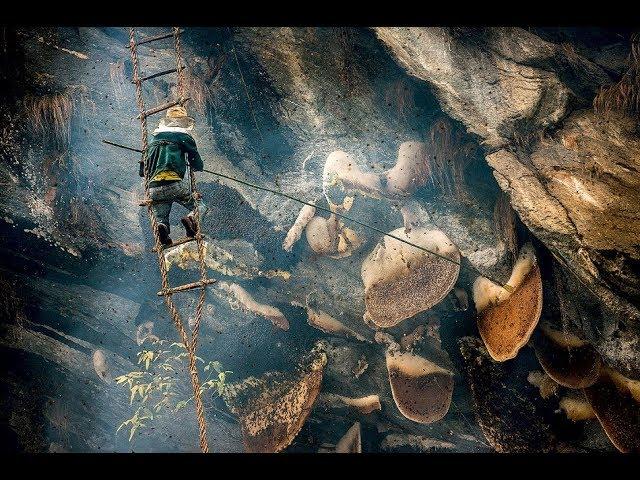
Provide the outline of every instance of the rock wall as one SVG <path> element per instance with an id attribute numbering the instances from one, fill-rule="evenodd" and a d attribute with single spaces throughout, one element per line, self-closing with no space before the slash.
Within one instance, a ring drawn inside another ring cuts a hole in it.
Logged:
<path id="1" fill-rule="evenodd" d="M 638 191 L 637 120 L 613 113 L 606 116 L 595 114 L 591 105 L 598 87 L 612 83 L 620 71 L 620 41 L 612 36 L 586 55 L 583 41 L 549 42 L 549 32 L 536 33 L 519 28 L 461 29 L 437 28 L 378 28 L 377 35 L 409 73 L 431 84 L 445 111 L 481 137 L 487 151 L 487 160 L 501 189 L 507 193 L 520 219 L 552 253 L 561 270 L 566 271 L 574 290 L 585 289 L 598 307 L 593 311 L 564 311 L 570 322 L 594 343 L 611 364 L 635 378 L 640 374 L 638 357 L 634 352 L 640 327 L 639 323 L 637 219 Z"/>
<path id="2" fill-rule="evenodd" d="M 619 78 L 628 44 L 607 32 L 508 29 L 388 28 L 187 28 L 183 38 L 197 142 L 207 168 L 323 204 L 323 171 L 328 154 L 339 149 L 349 154 L 363 171 L 381 175 L 395 165 L 401 143 L 447 141 L 445 150 L 465 152 L 458 194 L 433 180 L 407 199 L 356 197 L 351 215 L 386 232 L 405 226 L 408 211 L 416 222 L 441 230 L 459 247 L 463 263 L 456 291 L 470 293 L 473 280 L 481 274 L 507 281 L 512 257 L 496 225 L 495 205 L 503 190 L 517 215 L 518 240 L 533 236 L 543 262 L 546 319 L 567 325 L 594 344 L 607 363 L 633 378 L 640 378 L 637 222 L 638 143 L 635 121 L 623 116 L 599 117 L 589 107 L 598 88 Z M 153 321 L 153 334 L 173 342 L 177 337 L 157 292 L 160 282 L 146 212 L 137 205 L 142 195 L 136 155 L 102 144 L 103 138 L 138 148 L 140 140 L 126 28 L 9 28 L 3 56 L 0 241 L 2 291 L 0 349 L 4 358 L 2 432 L 10 449 L 24 451 L 197 451 L 197 428 L 190 408 L 129 440 L 117 426 L 132 415 L 127 391 L 101 378 L 92 365 L 95 350 L 103 352 L 111 379 L 137 368 L 139 327 Z M 365 308 L 360 266 L 381 239 L 376 232 L 345 222 L 363 241 L 348 257 L 334 258 L 313 252 L 303 235 L 288 253 L 281 246 L 302 205 L 201 173 L 199 186 L 211 209 L 202 226 L 210 243 L 221 249 L 211 258 L 210 272 L 218 281 L 241 286 L 258 304 L 276 307 L 291 327 L 284 332 L 215 286 L 208 295 L 199 355 L 220 361 L 233 381 L 293 367 L 319 338 L 330 338 L 321 395 L 380 396 L 381 410 L 365 415 L 346 407 L 315 407 L 289 451 L 317 451 L 323 443 L 335 444 L 356 419 L 362 423 L 363 450 L 492 451 L 477 420 L 468 360 L 459 352 L 458 337 L 477 334 L 473 307 L 463 308 L 453 293 L 429 311 L 418 314 L 389 330 L 398 340 L 422 325 L 438 324 L 442 351 L 451 358 L 455 386 L 448 414 L 435 424 L 421 425 L 404 418 L 395 405 L 388 380 L 384 347 L 373 342 L 375 333 L 363 320 Z M 211 451 L 242 451 L 238 423 L 214 399 L 209 417 Z M 144 75 L 173 67 L 171 39 L 139 50 Z M 308 324 L 308 308 L 320 310 L 355 333 L 345 340 Z M 149 107 L 173 96 L 172 76 L 145 82 L 145 98 Z M 172 284 L 189 282 L 198 271 L 187 263 L 171 267 Z M 536 368 L 530 354 L 514 359 L 521 372 Z M 185 295 L 179 304 L 186 312 L 194 303 Z M 173 214 L 172 231 L 180 231 L 178 212 Z M 164 29 L 146 28 L 139 35 L 155 35 Z M 571 437 L 575 449 L 591 440 Z M 509 424 L 508 416 L 494 422 Z"/>

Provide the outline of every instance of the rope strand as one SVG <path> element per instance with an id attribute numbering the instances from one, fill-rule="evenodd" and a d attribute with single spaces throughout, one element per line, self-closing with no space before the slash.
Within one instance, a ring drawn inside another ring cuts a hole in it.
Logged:
<path id="1" fill-rule="evenodd" d="M 189 168 L 191 192 L 194 203 L 194 218 L 196 226 L 196 239 L 201 280 L 202 285 L 196 310 L 190 345 L 190 353 L 189 358 L 190 370 L 194 387 L 194 399 L 198 417 L 200 441 L 201 448 L 204 454 L 208 452 L 208 448 L 206 432 L 206 424 L 203 404 L 201 399 L 200 384 L 197 372 L 196 359 L 197 342 L 199 333 L 204 304 L 206 297 L 206 284 L 207 276 L 205 258 L 204 245 L 202 239 L 200 224 L 199 203 L 200 195 L 198 191 L 195 176 L 193 169 Z M 185 84 L 184 65 L 182 59 L 180 36 L 180 29 L 174 26 L 174 44 L 176 61 L 177 77 L 177 88 L 178 98 L 185 98 Z"/>

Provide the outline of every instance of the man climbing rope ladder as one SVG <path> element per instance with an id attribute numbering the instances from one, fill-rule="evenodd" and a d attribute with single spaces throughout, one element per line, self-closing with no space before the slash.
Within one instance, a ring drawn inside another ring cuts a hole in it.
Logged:
<path id="1" fill-rule="evenodd" d="M 163 245 L 171 245 L 169 218 L 173 201 L 192 211 L 187 215 L 180 220 L 185 228 L 186 237 L 195 237 L 197 229 L 195 217 L 196 202 L 191 189 L 187 167 L 191 168 L 195 171 L 202 171 L 204 165 L 197 149 L 196 143 L 190 132 L 194 129 L 194 118 L 188 117 L 186 109 L 182 106 L 175 106 L 168 109 L 165 117 L 161 119 L 158 126 L 153 133 L 153 140 L 149 145 L 147 151 L 147 166 L 149 177 L 149 195 L 153 203 L 152 208 L 158 222 L 158 232 L 160 240 Z M 201 199 L 197 204 L 201 220 L 209 209 Z M 138 173 L 142 177 L 146 176 L 142 162 Z"/>

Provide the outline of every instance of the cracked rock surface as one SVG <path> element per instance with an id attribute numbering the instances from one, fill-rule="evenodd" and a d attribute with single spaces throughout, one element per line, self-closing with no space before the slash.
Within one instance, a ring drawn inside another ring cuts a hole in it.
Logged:
<path id="1" fill-rule="evenodd" d="M 602 56 L 603 44 L 590 55 L 585 53 L 584 42 L 553 43 L 548 40 L 563 35 L 542 31 L 538 35 L 522 29 L 380 28 L 375 32 L 409 73 L 432 84 L 444 110 L 481 137 L 488 150 L 486 159 L 501 189 L 508 193 L 513 207 L 520 219 L 550 251 L 575 284 L 581 284 L 598 308 L 586 321 L 578 315 L 564 312 L 589 340 L 601 345 L 600 353 L 628 374 L 638 378 L 640 371 L 637 354 L 629 354 L 640 332 L 638 248 L 638 133 L 636 119 L 614 113 L 605 116 L 595 114 L 590 104 L 597 87 L 612 83 L 611 74 L 620 70 L 619 42 L 603 33 L 609 54 Z M 596 335 L 584 323 L 594 325 L 603 322 L 608 325 Z"/>

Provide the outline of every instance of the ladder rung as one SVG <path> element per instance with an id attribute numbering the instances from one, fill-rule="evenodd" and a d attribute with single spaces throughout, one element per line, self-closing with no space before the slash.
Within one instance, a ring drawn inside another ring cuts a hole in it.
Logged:
<path id="1" fill-rule="evenodd" d="M 162 296 L 171 295 L 175 293 L 186 291 L 197 288 L 201 288 L 214 283 L 217 281 L 214 279 L 208 279 L 203 281 L 202 280 L 188 284 L 172 288 L 166 290 L 162 290 L 157 293 L 158 296 Z"/>
<path id="2" fill-rule="evenodd" d="M 140 119 L 144 117 L 145 118 L 168 109 L 174 106 L 183 104 L 190 98 L 188 97 L 182 98 L 175 101 L 168 102 L 164 104 L 157 106 L 145 111 L 141 114 L 139 114 L 136 118 Z"/>
<path id="3" fill-rule="evenodd" d="M 178 68 L 173 68 L 175 69 L 171 69 L 163 71 L 138 79 L 138 81 L 142 83 L 142 82 L 165 75 L 166 75 L 178 72 Z M 136 79 L 134 79 L 130 82 L 134 84 L 136 83 Z M 184 69 L 184 67 L 180 67 L 180 71 Z"/>
<path id="4" fill-rule="evenodd" d="M 146 206 L 150 205 L 166 203 L 172 202 L 175 200 L 144 200 L 138 203 L 139 206 Z"/>
<path id="5" fill-rule="evenodd" d="M 196 241 L 198 237 L 185 237 L 178 240 L 174 241 L 170 244 L 164 245 L 162 246 L 162 250 L 165 250 L 172 247 L 191 242 L 192 241 Z M 151 251 L 156 252 L 157 251 L 155 247 Z M 200 239 L 204 239 L 205 238 L 201 235 L 200 234 Z"/>
<path id="6" fill-rule="evenodd" d="M 174 32 L 169 32 L 171 33 L 167 33 L 158 35 L 152 37 L 148 37 L 142 40 L 138 41 L 135 45 L 137 46 L 147 44 L 156 41 L 172 37 L 174 36 Z M 181 29 L 177 32 L 178 35 L 182 34 L 185 31 Z"/>

